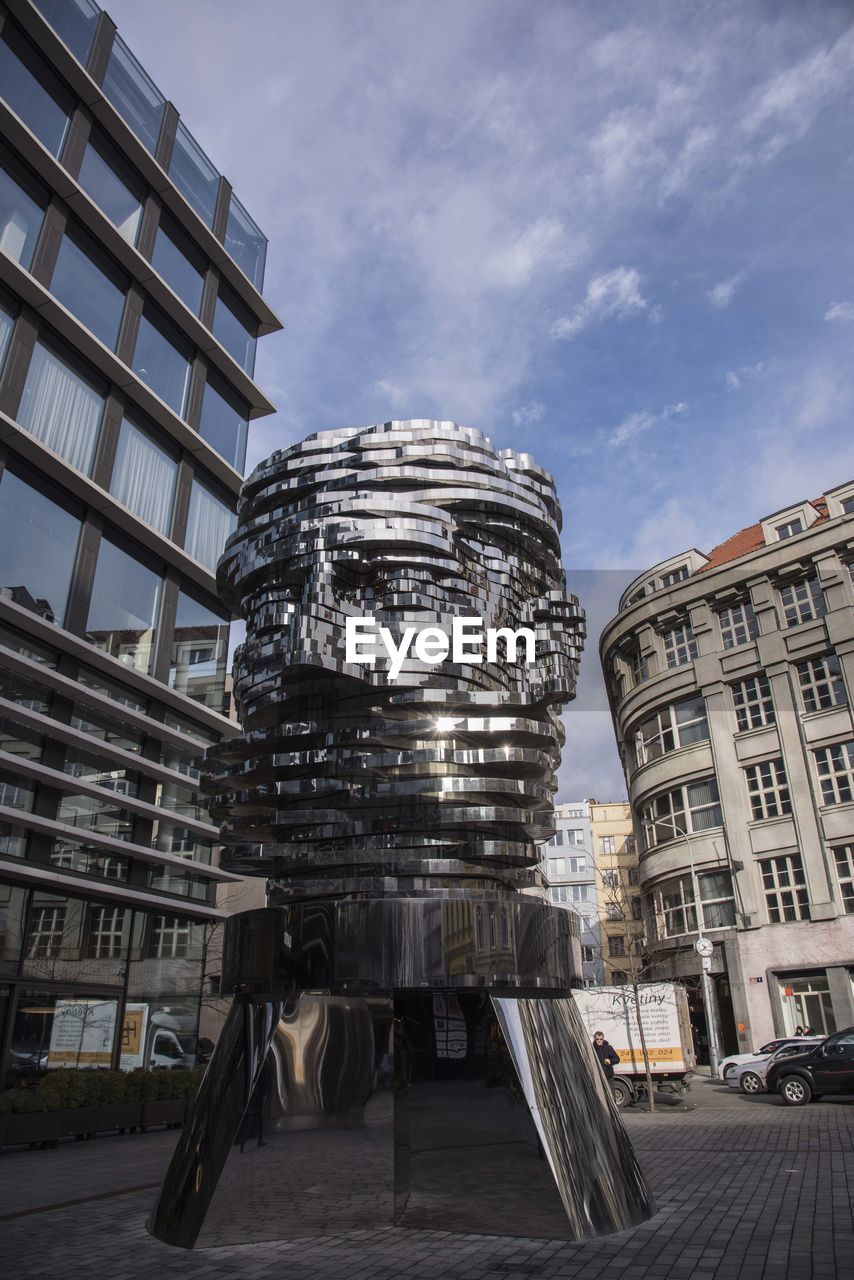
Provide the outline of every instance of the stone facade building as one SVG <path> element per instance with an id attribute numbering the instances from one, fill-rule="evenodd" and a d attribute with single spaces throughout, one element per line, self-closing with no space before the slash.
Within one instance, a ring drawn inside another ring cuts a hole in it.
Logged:
<path id="1" fill-rule="evenodd" d="M 645 977 L 643 966 L 641 912 L 637 848 L 630 805 L 624 801 L 601 803 L 591 799 L 589 809 L 597 884 L 600 942 L 605 984 L 618 985 Z"/>
<path id="2" fill-rule="evenodd" d="M 725 1049 L 745 1048 L 806 1023 L 822 1033 L 854 1024 L 854 725 L 850 708 L 854 687 L 854 487 L 853 481 L 766 517 L 707 553 L 692 549 L 651 568 L 628 586 L 599 646 L 632 808 L 648 947 L 656 954 L 656 977 L 698 975 L 693 867 L 705 931 L 715 944 L 712 965 Z M 702 1015 L 695 1005 L 696 1024 L 702 1033 Z"/>
<path id="3" fill-rule="evenodd" d="M 542 848 L 543 858 L 540 866 L 547 884 L 548 896 L 552 902 L 573 907 L 584 920 L 581 939 L 583 974 L 586 985 L 599 985 L 605 980 L 599 927 L 597 886 L 589 803 L 585 800 L 555 805 L 556 834 Z"/>

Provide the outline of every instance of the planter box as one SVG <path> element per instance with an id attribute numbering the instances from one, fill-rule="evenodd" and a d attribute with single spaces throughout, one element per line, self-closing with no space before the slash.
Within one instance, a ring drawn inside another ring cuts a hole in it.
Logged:
<path id="1" fill-rule="evenodd" d="M 186 1103 L 184 1099 L 166 1101 L 148 1102 L 142 1104 L 142 1116 L 141 1123 L 143 1128 L 158 1125 L 182 1124 L 185 1115 Z"/>
<path id="2" fill-rule="evenodd" d="M 33 1113 L 29 1114 L 11 1114 L 3 1117 L 2 1140 L 3 1145 L 38 1143 L 36 1142 L 56 1142 L 60 1136 L 60 1113 Z"/>
<path id="3" fill-rule="evenodd" d="M 60 1136 L 65 1137 L 137 1127 L 141 1125 L 142 1105 L 137 1102 L 131 1102 L 64 1110 L 55 1113 L 60 1119 Z"/>
<path id="4" fill-rule="evenodd" d="M 54 1113 L 59 1120 L 60 1132 L 60 1137 L 67 1137 L 94 1133 L 98 1127 L 98 1120 L 105 1108 L 95 1107 L 79 1107 L 81 1108 L 65 1109 Z"/>
<path id="5" fill-rule="evenodd" d="M 99 1124 L 99 1129 L 118 1129 L 123 1130 L 139 1128 L 142 1122 L 142 1104 L 138 1102 L 129 1102 L 127 1103 L 113 1104 L 108 1107 L 101 1109 L 107 1124 Z"/>

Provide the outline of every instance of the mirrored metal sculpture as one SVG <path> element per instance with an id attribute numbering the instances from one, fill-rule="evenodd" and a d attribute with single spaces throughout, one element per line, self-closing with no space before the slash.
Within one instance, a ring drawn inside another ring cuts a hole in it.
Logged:
<path id="1" fill-rule="evenodd" d="M 234 680 L 243 733 L 210 750 L 205 781 L 213 816 L 222 824 L 223 866 L 267 878 L 269 907 L 228 921 L 222 988 L 236 999 L 175 1154 L 150 1225 L 160 1239 L 186 1246 L 310 1235 L 373 1223 L 574 1239 L 627 1227 L 649 1216 L 651 1200 L 569 992 L 581 979 L 576 915 L 544 901 L 537 879 L 538 845 L 554 831 L 552 799 L 564 735 L 558 713 L 573 695 L 584 634 L 583 612 L 566 588 L 559 547 L 560 511 L 552 479 L 527 454 L 496 450 L 481 433 L 449 423 L 419 420 L 317 434 L 261 463 L 244 485 L 238 525 L 218 566 L 222 597 L 247 623 L 246 641 L 235 657 Z"/>

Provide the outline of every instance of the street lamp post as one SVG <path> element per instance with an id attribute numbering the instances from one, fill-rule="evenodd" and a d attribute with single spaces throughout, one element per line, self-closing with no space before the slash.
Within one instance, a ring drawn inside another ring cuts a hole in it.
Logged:
<path id="1" fill-rule="evenodd" d="M 721 1059 L 720 1030 L 716 992 L 710 974 L 712 953 L 714 948 L 712 940 L 707 938 L 703 931 L 703 916 L 691 839 L 687 831 L 670 819 L 668 825 L 686 840 L 688 851 L 697 936 L 695 948 L 700 960 L 701 991 L 709 1043 L 710 1070 L 712 1078 L 717 1078 Z M 644 826 L 648 832 L 653 823 L 645 822 Z"/>

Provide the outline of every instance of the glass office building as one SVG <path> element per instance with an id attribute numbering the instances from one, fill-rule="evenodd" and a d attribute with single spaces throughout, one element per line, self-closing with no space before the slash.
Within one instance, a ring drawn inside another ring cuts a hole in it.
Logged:
<path id="1" fill-rule="evenodd" d="M 217 920 L 217 885 L 235 879 L 217 867 L 216 835 L 198 790 L 199 752 L 234 730 L 225 713 L 229 616 L 217 601 L 214 566 L 234 522 L 250 420 L 274 410 L 253 380 L 256 339 L 281 325 L 261 295 L 267 241 L 172 107 L 92 0 L 10 0 L 0 10 L 0 1024 L 0 1078 L 6 1085 L 57 1066 L 148 1065 L 153 1057 L 193 1060 L 205 956 Z"/>

